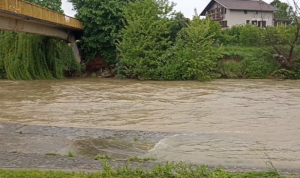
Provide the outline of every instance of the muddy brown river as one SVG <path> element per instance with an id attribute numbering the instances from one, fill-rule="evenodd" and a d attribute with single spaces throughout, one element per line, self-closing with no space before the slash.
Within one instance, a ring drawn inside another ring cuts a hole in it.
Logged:
<path id="1" fill-rule="evenodd" d="M 222 165 L 258 167 L 268 166 L 267 162 L 271 161 L 274 166 L 282 168 L 300 168 L 300 81 L 245 80 L 220 80 L 204 83 L 190 81 L 170 82 L 156 82 L 129 80 L 105 79 L 70 79 L 66 80 L 42 81 L 14 81 L 0 80 L 0 122 L 9 122 L 33 125 L 45 125 L 75 127 L 84 127 L 148 131 L 159 132 L 173 132 L 178 134 L 160 140 L 145 156 L 155 157 L 160 160 L 177 161 L 184 161 L 192 163 L 202 163 L 212 165 Z"/>

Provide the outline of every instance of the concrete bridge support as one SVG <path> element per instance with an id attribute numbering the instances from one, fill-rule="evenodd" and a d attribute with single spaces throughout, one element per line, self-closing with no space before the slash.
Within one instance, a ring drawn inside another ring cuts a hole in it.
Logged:
<path id="1" fill-rule="evenodd" d="M 32 34 L 36 34 L 46 36 L 48 36 L 64 40 L 71 43 L 72 50 L 75 58 L 78 63 L 80 63 L 81 59 L 74 34 L 73 35 L 71 31 L 57 27 L 54 25 L 45 25 L 45 24 L 34 21 L 24 19 L 14 19 L 9 17 L 1 16 L 0 17 L 0 29 L 3 30 L 28 33 Z"/>
<path id="2" fill-rule="evenodd" d="M 69 43 L 70 42 L 73 53 L 74 56 L 77 63 L 80 63 L 81 61 L 81 59 L 78 48 L 74 34 L 70 34 L 68 38 Z"/>

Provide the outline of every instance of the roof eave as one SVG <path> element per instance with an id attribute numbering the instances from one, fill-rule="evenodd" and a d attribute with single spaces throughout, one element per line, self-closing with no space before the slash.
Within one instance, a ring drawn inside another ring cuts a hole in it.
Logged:
<path id="1" fill-rule="evenodd" d="M 270 12 L 275 12 L 280 10 L 264 10 L 250 9 L 240 9 L 230 8 L 230 10 L 239 10 L 244 11 L 242 10 L 255 11 L 262 11 L 267 12 L 265 11 Z"/>
<path id="2" fill-rule="evenodd" d="M 209 3 L 200 14 L 200 16 L 203 15 L 201 16 L 205 16 L 206 11 L 207 11 L 209 6 L 210 6 L 215 2 L 219 3 L 220 5 L 226 8 L 228 7 L 225 6 L 217 0 L 211 0 Z"/>

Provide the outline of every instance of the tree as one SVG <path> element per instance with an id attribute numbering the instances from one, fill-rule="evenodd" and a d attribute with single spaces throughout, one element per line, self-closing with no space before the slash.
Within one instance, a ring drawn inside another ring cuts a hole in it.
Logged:
<path id="1" fill-rule="evenodd" d="M 290 17 L 293 21 L 291 25 L 287 27 L 283 26 L 277 27 L 272 27 L 270 26 L 266 27 L 266 29 L 262 31 L 266 40 L 266 44 L 271 46 L 273 50 L 276 54 L 274 56 L 277 62 L 280 64 L 281 68 L 282 68 L 290 70 L 294 70 L 296 65 L 298 67 L 297 63 L 299 63 L 300 49 L 299 43 L 300 41 L 300 26 L 299 13 L 300 15 L 299 7 L 298 3 L 294 0 L 293 1 L 295 9 L 291 12 Z"/>
<path id="2" fill-rule="evenodd" d="M 1 39 L 0 44 L 0 78 L 17 79 L 31 80 L 34 79 L 55 79 L 63 78 L 66 73 L 71 73 L 80 69 L 80 66 L 76 63 L 70 47 L 64 41 L 43 36 L 20 33 L 0 31 L 0 35 Z M 48 1 L 34 0 L 26 0 L 44 7 L 50 8 L 55 11 L 62 12 L 61 7 L 61 1 L 59 0 Z"/>
<path id="3" fill-rule="evenodd" d="M 25 1 L 31 2 L 36 4 L 47 8 L 57 12 L 63 13 L 63 11 L 61 7 L 62 4 L 61 0 L 27 0 Z"/>
<path id="4" fill-rule="evenodd" d="M 83 23 L 84 27 L 84 35 L 81 41 L 81 47 L 84 54 L 85 60 L 93 59 L 96 55 L 100 53 L 105 59 L 108 64 L 116 64 L 116 49 L 115 42 L 118 37 L 119 33 L 124 26 L 123 22 L 124 18 L 124 9 L 132 0 L 121 0 L 123 1 L 115 0 L 67 0 L 73 4 L 74 8 L 78 13 L 74 16 Z"/>
<path id="5" fill-rule="evenodd" d="M 162 60 L 162 56 L 171 45 L 170 36 L 171 31 L 169 27 L 172 23 L 169 19 L 170 15 L 173 15 L 173 6 L 175 5 L 167 0 L 137 0 L 139 1 L 129 3 L 124 12 L 125 18 L 125 27 L 122 29 L 121 38 L 117 45 L 118 53 L 119 51 L 120 61 L 119 66 L 120 74 L 133 78 L 137 78 L 143 80 L 156 79 L 160 79 L 159 68 L 164 65 L 164 61 Z"/>
<path id="6" fill-rule="evenodd" d="M 286 3 L 282 2 L 279 0 L 273 0 L 270 4 L 278 9 L 280 11 L 275 12 L 274 16 L 276 17 L 274 18 L 287 18 L 285 19 L 291 18 L 292 12 L 293 14 L 293 10 L 292 6 L 291 6 Z"/>
<path id="7" fill-rule="evenodd" d="M 174 44 L 176 39 L 176 38 L 179 31 L 182 29 L 187 27 L 190 21 L 190 19 L 185 17 L 183 13 L 182 12 L 178 12 L 172 17 L 170 18 L 171 22 L 169 26 L 169 27 L 171 30 L 171 40 Z"/>
<path id="8" fill-rule="evenodd" d="M 216 71 L 217 69 L 217 60 L 222 57 L 222 48 L 215 46 L 217 41 L 220 36 L 221 32 L 221 27 L 219 23 L 210 19 L 202 19 L 196 14 L 193 19 L 186 28 L 179 32 L 178 36 L 176 40 L 175 46 L 169 49 L 166 54 L 166 62 L 165 66 L 161 70 L 162 74 L 162 78 L 166 80 L 192 80 L 207 81 L 217 77 Z"/>

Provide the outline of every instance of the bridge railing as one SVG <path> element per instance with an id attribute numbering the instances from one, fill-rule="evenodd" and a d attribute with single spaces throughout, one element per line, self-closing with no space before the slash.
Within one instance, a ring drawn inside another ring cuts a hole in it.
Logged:
<path id="1" fill-rule="evenodd" d="M 4 10 L 7 11 L 21 15 L 27 16 L 46 21 L 62 25 L 79 29 L 83 29 L 83 26 L 80 21 L 77 20 L 73 18 L 56 12 L 40 6 L 27 2 L 19 0 L 0 0 L 0 10 Z"/>

